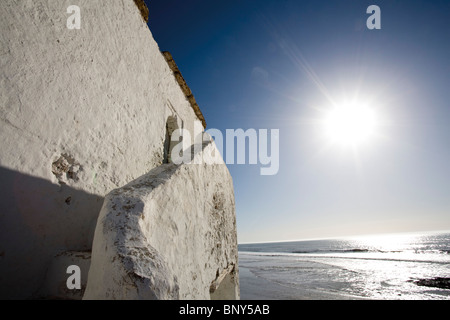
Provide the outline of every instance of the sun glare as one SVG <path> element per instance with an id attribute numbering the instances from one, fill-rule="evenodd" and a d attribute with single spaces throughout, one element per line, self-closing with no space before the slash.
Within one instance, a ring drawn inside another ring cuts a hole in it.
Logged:
<path id="1" fill-rule="evenodd" d="M 334 107 L 327 115 L 325 121 L 325 128 L 327 136 L 332 141 L 341 145 L 348 146 L 355 146 L 366 142 L 369 138 L 373 136 L 375 132 L 376 122 L 376 118 L 373 110 L 365 106 L 350 105 Z"/>

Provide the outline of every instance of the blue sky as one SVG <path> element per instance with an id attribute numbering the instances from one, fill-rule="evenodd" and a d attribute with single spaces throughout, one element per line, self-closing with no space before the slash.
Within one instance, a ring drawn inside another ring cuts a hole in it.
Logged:
<path id="1" fill-rule="evenodd" d="M 227 165 L 234 180 L 239 242 L 255 242 L 333 237 L 362 234 L 450 229 L 450 62 L 450 1 L 370 1 L 354 0 L 317 1 L 271 0 L 247 1 L 146 1 L 150 11 L 149 26 L 162 51 L 170 51 L 193 92 L 210 129 L 280 129 L 280 169 L 276 176 L 261 176 L 259 165 Z M 323 118 L 323 112 L 331 107 L 330 100 L 337 102 L 356 96 L 358 102 L 369 103 L 378 116 L 377 138 L 355 149 L 332 147 L 324 140 L 323 131 L 317 120 Z M 381 30 L 368 30 L 366 8 L 373 3 L 381 8 Z"/>

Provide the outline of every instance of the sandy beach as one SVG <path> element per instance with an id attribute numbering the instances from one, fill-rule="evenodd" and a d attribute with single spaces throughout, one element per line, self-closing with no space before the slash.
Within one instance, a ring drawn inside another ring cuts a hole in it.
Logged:
<path id="1" fill-rule="evenodd" d="M 239 267 L 241 300 L 360 300 L 361 298 L 332 293 L 309 290 L 301 290 L 283 285 L 277 283 L 257 276 L 248 268 L 244 267 Z"/>

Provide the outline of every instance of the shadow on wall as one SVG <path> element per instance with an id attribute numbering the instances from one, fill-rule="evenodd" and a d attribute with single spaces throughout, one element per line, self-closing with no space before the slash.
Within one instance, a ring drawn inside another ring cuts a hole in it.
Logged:
<path id="1" fill-rule="evenodd" d="M 92 242 L 97 220 L 104 198 L 101 196 L 87 193 L 64 184 L 58 185 L 44 179 L 30 176 L 16 171 L 0 167 L 0 299 L 13 299 L 44 298 L 40 288 L 45 287 L 44 280 L 50 264 L 56 255 L 67 251 L 89 251 L 92 247 Z"/>
<path id="2" fill-rule="evenodd" d="M 172 140 L 172 135 L 175 130 L 179 129 L 177 121 L 177 118 L 174 116 L 169 116 L 166 122 L 166 131 L 164 145 L 164 157 L 163 164 L 172 163 L 171 156 L 170 157 L 173 148 L 175 144 Z"/>

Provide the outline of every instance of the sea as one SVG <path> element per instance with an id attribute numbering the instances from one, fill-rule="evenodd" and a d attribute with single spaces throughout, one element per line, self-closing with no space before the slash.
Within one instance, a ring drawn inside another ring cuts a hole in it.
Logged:
<path id="1" fill-rule="evenodd" d="M 299 292 L 309 291 L 337 294 L 342 296 L 365 299 L 390 300 L 450 300 L 450 289 L 435 285 L 435 278 L 442 278 L 450 283 L 450 232 L 444 232 L 391 234 L 354 237 L 334 239 L 246 244 L 239 244 L 239 267 L 248 269 L 255 276 Z"/>

